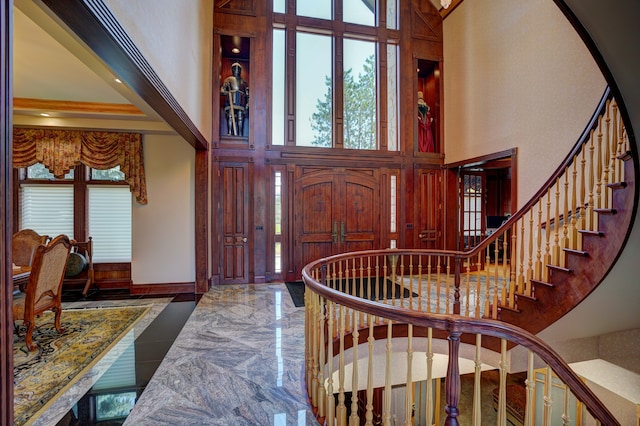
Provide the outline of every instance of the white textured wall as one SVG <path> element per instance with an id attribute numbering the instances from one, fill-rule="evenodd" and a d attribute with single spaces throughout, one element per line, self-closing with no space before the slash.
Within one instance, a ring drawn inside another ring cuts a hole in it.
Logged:
<path id="1" fill-rule="evenodd" d="M 212 63 L 213 2 L 205 0 L 104 0 L 110 9 L 164 84 L 207 140 L 211 139 L 212 89 L 211 67 Z"/>
<path id="2" fill-rule="evenodd" d="M 193 180 L 195 164 L 195 153 L 192 147 L 176 136 L 146 135 L 144 141 L 148 204 L 142 205 L 134 203 L 132 215 L 132 279 L 134 284 L 180 283 L 195 281 L 194 185 Z"/>
<path id="3" fill-rule="evenodd" d="M 556 168 L 580 135 L 603 93 L 606 83 L 587 49 L 570 24 L 551 0 L 466 0 L 448 16 L 444 22 L 445 152 L 445 161 L 449 163 L 518 147 L 518 207 L 525 203 Z"/>

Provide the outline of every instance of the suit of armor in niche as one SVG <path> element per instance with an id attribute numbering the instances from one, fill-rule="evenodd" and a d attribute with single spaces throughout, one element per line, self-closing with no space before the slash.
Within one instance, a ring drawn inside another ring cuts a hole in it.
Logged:
<path id="1" fill-rule="evenodd" d="M 227 123 L 227 135 L 238 136 L 245 136 L 245 122 L 248 118 L 248 108 L 249 90 L 247 84 L 241 75 L 242 71 L 242 66 L 236 62 L 231 65 L 232 75 L 226 78 L 221 87 L 221 93 L 224 98 L 224 110 Z"/>

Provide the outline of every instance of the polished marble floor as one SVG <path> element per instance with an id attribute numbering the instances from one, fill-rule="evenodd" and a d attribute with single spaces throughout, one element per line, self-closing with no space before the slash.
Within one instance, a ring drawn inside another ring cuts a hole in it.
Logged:
<path id="1" fill-rule="evenodd" d="M 76 425 L 88 426 L 96 424 L 111 425 L 122 424 L 123 419 L 99 423 L 97 417 L 96 400 L 107 395 L 126 394 L 140 395 L 195 306 L 194 296 L 179 296 L 173 295 L 149 297 L 129 296 L 128 292 L 108 291 L 100 291 L 83 300 L 74 291 L 63 295 L 63 309 L 74 309 L 122 306 L 151 306 L 149 312 L 107 353 L 82 378 L 63 394 L 45 411 L 30 421 L 32 425 L 57 426 Z"/>
<path id="2" fill-rule="evenodd" d="M 138 298 L 106 292 L 82 301 L 66 301 L 64 309 L 107 306 L 152 305 L 151 312 L 136 325 L 128 342 L 119 344 L 84 377 L 45 412 L 33 421 L 34 425 L 164 425 L 318 425 L 308 403 L 303 381 L 304 345 L 304 307 L 295 307 L 285 284 L 216 286 L 196 301 L 184 296 Z M 125 414 L 111 418 L 100 418 L 101 398 L 106 396 L 122 405 L 114 411 L 124 410 Z M 130 384 L 111 387 L 110 381 L 123 376 Z M 133 366 L 125 358 L 134 356 Z"/>
<path id="3" fill-rule="evenodd" d="M 257 285 L 239 285 L 214 287 L 200 299 L 195 309 L 125 422 L 124 425 L 275 425 L 318 425 L 309 407 L 303 383 L 304 341 L 304 308 L 296 308 L 284 284 L 261 284 Z"/>

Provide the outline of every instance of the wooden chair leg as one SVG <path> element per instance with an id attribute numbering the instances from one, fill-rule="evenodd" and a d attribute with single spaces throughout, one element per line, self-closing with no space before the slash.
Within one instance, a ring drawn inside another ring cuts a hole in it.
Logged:
<path id="1" fill-rule="evenodd" d="M 91 278 L 88 278 L 83 289 L 82 294 L 83 297 L 86 297 L 87 295 L 92 282 Z"/>
<path id="2" fill-rule="evenodd" d="M 37 349 L 37 344 L 35 344 L 34 345 L 32 336 L 35 326 L 35 322 L 33 321 L 25 321 L 26 330 L 25 335 L 25 341 L 28 351 L 32 351 L 36 349 Z"/>
<path id="3" fill-rule="evenodd" d="M 64 332 L 64 328 L 61 327 L 61 320 L 62 308 L 60 307 L 55 307 L 51 310 L 55 313 L 55 319 L 54 321 L 56 330 L 60 333 Z"/>

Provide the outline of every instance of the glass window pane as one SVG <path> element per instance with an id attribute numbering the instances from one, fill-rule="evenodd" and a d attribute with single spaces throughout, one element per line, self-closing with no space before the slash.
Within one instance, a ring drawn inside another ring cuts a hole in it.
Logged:
<path id="1" fill-rule="evenodd" d="M 56 179 L 54 175 L 41 163 L 37 163 L 27 168 L 27 179 L 45 179 L 52 180 Z M 71 169 L 64 177 L 63 179 L 68 180 L 73 180 L 74 176 L 74 169 Z"/>
<path id="2" fill-rule="evenodd" d="M 332 147 L 332 126 L 333 120 L 332 97 L 332 64 L 333 60 L 332 53 L 332 38 L 328 36 L 301 33 L 297 33 L 296 42 L 296 146 L 309 146 Z"/>
<path id="3" fill-rule="evenodd" d="M 375 8 L 376 0 L 343 0 L 343 20 L 347 22 L 371 26 L 375 26 Z"/>
<path id="4" fill-rule="evenodd" d="M 332 19 L 332 0 L 296 0 L 296 14 L 299 16 L 305 16 L 309 17 L 325 19 L 329 20 Z"/>
<path id="5" fill-rule="evenodd" d="M 275 197 L 274 202 L 275 210 L 274 214 L 275 218 L 275 235 L 281 235 L 282 233 L 282 173 L 278 171 L 279 172 L 275 172 L 274 180 L 275 178 L 274 193 Z"/>
<path id="6" fill-rule="evenodd" d="M 285 90 L 286 86 L 285 63 L 285 30 L 274 29 L 273 34 L 273 41 L 272 86 L 272 145 L 285 145 L 285 139 L 284 130 L 285 128 Z"/>
<path id="7" fill-rule="evenodd" d="M 93 253 L 94 262 L 131 262 L 131 215 L 132 209 L 131 194 L 128 186 L 107 186 L 102 185 L 88 187 L 88 231 L 93 240 Z"/>
<path id="8" fill-rule="evenodd" d="M 387 29 L 398 29 L 398 9 L 396 0 L 387 0 L 387 18 L 386 16 L 387 24 Z"/>
<path id="9" fill-rule="evenodd" d="M 119 181 L 124 181 L 125 177 L 124 173 L 120 169 L 119 165 L 113 168 L 105 170 L 91 169 L 91 179 L 94 180 Z"/>
<path id="10" fill-rule="evenodd" d="M 275 242 L 274 245 L 275 258 L 274 263 L 274 273 L 278 274 L 282 272 L 282 252 L 281 254 L 282 244 L 279 242 Z"/>
<path id="11" fill-rule="evenodd" d="M 52 238 L 63 233 L 73 240 L 74 236 L 74 206 L 73 185 L 51 185 L 22 185 L 20 189 L 21 195 L 21 204 L 20 229 L 32 229 L 42 235 L 48 235 Z"/>
<path id="12" fill-rule="evenodd" d="M 377 117 L 376 104 L 376 77 L 375 42 L 348 39 L 344 39 L 344 148 L 373 150 L 377 148 L 376 125 Z"/>
<path id="13" fill-rule="evenodd" d="M 387 147 L 388 151 L 399 151 L 398 138 L 398 105 L 397 101 L 398 97 L 398 85 L 397 81 L 398 73 L 398 53 L 398 46 L 389 44 L 387 47 Z"/>
<path id="14" fill-rule="evenodd" d="M 273 12 L 278 13 L 285 13 L 285 0 L 273 0 Z"/>
<path id="15" fill-rule="evenodd" d="M 390 232 L 393 233 L 397 232 L 397 175 L 391 175 L 390 184 Z"/>

